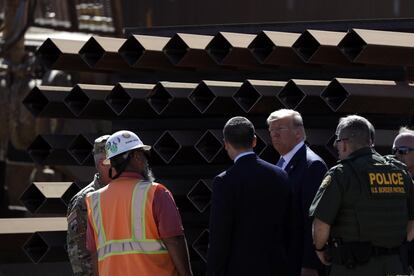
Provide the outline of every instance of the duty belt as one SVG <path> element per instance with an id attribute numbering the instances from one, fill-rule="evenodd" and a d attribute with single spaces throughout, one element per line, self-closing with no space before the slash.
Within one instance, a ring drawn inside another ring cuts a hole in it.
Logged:
<path id="1" fill-rule="evenodd" d="M 395 255 L 400 254 L 400 246 L 396 247 L 390 248 L 381 247 L 372 245 L 371 242 L 344 242 L 339 238 L 333 238 L 328 246 L 329 254 L 333 264 L 345 265 L 347 268 L 351 269 L 358 265 L 362 265 L 368 262 L 371 257 L 389 255 Z"/>
<path id="2" fill-rule="evenodd" d="M 372 249 L 372 254 L 370 255 L 375 256 L 392 255 L 399 254 L 400 252 L 400 247 L 388 248 L 373 246 Z"/>

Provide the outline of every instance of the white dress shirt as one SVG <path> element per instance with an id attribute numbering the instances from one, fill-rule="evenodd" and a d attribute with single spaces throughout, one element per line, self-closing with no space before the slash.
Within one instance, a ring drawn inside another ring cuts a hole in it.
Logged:
<path id="1" fill-rule="evenodd" d="M 281 168 L 285 170 L 286 167 L 289 163 L 293 157 L 297 152 L 304 144 L 304 142 L 303 140 L 297 144 L 293 149 L 281 157 L 285 160 Z"/>

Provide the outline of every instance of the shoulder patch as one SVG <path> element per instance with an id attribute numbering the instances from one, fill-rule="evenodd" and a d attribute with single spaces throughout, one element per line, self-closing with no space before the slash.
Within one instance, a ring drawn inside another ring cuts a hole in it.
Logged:
<path id="1" fill-rule="evenodd" d="M 328 174 L 323 180 L 320 187 L 323 188 L 325 188 L 330 185 L 332 179 L 331 175 Z"/>

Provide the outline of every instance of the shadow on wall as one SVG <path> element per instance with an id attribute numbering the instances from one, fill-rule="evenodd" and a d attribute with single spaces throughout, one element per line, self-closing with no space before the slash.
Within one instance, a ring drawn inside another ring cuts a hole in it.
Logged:
<path id="1" fill-rule="evenodd" d="M 57 275 L 64 276 L 72 276 L 73 274 L 72 269 L 69 262 L 58 262 L 56 263 L 42 263 L 36 264 L 30 263 L 26 263 L 6 264 L 0 265 L 0 276 L 24 275 L 39 276 L 53 276 Z"/>
<path id="2" fill-rule="evenodd" d="M 248 23 L 293 21 L 336 20 L 388 18 L 407 18 L 412 16 L 411 12 L 414 7 L 414 1 L 389 0 L 383 1 L 369 1 L 351 0 L 347 1 L 337 0 L 326 1 L 322 0 L 307 1 L 303 0 L 263 1 L 258 2 L 254 0 L 232 0 L 224 1 L 216 0 L 204 1 L 182 0 L 156 1 L 135 1 L 123 0 L 124 27 L 133 27 L 171 26 L 182 25 L 213 24 Z"/>

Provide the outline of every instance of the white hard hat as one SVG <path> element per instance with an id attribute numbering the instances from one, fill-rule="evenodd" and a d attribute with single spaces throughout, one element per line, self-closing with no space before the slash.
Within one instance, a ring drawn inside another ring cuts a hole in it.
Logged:
<path id="1" fill-rule="evenodd" d="M 106 154 L 106 158 L 105 163 L 108 163 L 109 159 L 123 153 L 136 149 L 150 150 L 152 148 L 148 145 L 144 145 L 140 138 L 134 133 L 130 131 L 123 130 L 113 133 L 108 139 L 105 146 Z"/>

